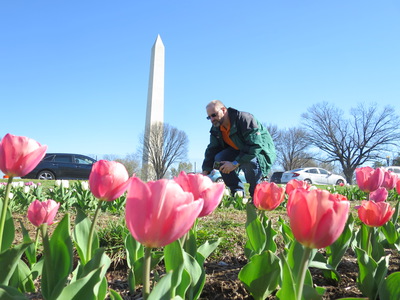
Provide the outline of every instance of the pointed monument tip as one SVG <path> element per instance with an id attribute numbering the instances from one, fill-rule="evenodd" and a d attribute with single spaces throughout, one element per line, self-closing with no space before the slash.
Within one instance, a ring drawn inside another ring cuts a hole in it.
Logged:
<path id="1" fill-rule="evenodd" d="M 159 45 L 157 46 L 162 46 L 160 45 L 164 46 L 163 42 L 159 34 L 158 34 L 157 38 L 154 44 L 154 46 Z"/>

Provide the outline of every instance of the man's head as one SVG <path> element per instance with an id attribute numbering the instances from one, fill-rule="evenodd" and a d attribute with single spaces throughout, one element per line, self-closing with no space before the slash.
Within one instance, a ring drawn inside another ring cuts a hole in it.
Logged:
<path id="1" fill-rule="evenodd" d="M 212 123 L 214 127 L 218 127 L 222 125 L 226 119 L 227 117 L 228 119 L 227 109 L 223 103 L 219 100 L 212 100 L 206 107 L 207 117 Z"/>

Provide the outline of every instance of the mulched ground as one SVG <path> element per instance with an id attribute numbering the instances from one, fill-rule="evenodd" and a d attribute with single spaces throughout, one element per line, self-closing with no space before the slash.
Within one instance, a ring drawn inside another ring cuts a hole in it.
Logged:
<path id="1" fill-rule="evenodd" d="M 207 276 L 206 283 L 200 299 L 209 300 L 232 299 L 254 299 L 246 290 L 238 278 L 238 274 L 241 269 L 246 263 L 244 256 L 240 254 L 231 260 L 216 262 L 207 262 L 205 265 Z M 356 280 L 358 273 L 358 267 L 356 259 L 353 252 L 349 249 L 338 267 L 338 271 L 341 275 L 341 281 L 337 284 L 324 278 L 320 270 L 311 268 L 314 284 L 325 288 L 326 290 L 323 299 L 336 299 L 350 297 L 362 298 L 362 294 L 357 287 Z M 112 271 L 107 274 L 110 287 L 119 292 L 124 299 L 141 299 L 140 289 L 133 294 L 129 292 L 126 280 L 126 270 L 121 269 Z M 390 254 L 390 265 L 388 274 L 400 271 L 400 256 L 398 252 L 394 250 L 387 250 L 387 254 Z M 274 295 L 270 295 L 267 299 L 277 299 Z"/>
<path id="2" fill-rule="evenodd" d="M 207 260 L 205 266 L 207 276 L 206 283 L 201 296 L 201 300 L 234 299 L 254 299 L 246 290 L 238 278 L 238 274 L 241 269 L 247 262 L 243 252 L 243 245 L 237 245 L 234 250 L 234 254 L 228 254 L 218 261 Z M 335 299 L 347 297 L 354 297 L 361 298 L 362 294 L 357 287 L 356 280 L 358 273 L 358 268 L 357 261 L 352 251 L 349 249 L 338 267 L 338 271 L 341 275 L 341 279 L 339 283 L 331 282 L 323 277 L 321 271 L 317 269 L 310 269 L 313 276 L 314 285 L 327 288 L 322 299 Z M 141 299 L 142 296 L 140 288 L 133 293 L 129 293 L 129 287 L 127 281 L 128 272 L 125 260 L 120 260 L 118 264 L 114 264 L 108 271 L 107 276 L 109 287 L 115 290 L 125 299 Z M 398 251 L 388 249 L 386 254 L 390 255 L 390 261 L 389 274 L 400 271 L 400 256 Z M 225 213 L 222 217 L 236 218 L 244 224 L 243 215 L 235 214 L 230 214 L 228 217 Z M 42 299 L 40 292 L 26 295 L 29 299 L 36 300 Z M 17 216 L 16 219 L 20 219 L 24 221 L 25 225 L 29 227 L 29 223 L 25 222 L 26 220 L 25 216 Z M 266 299 L 277 299 L 273 294 Z M 18 240 L 20 233 L 17 232 L 16 240 Z M 27 228 L 33 232 L 35 228 Z M 216 215 L 213 218 L 221 217 Z"/>

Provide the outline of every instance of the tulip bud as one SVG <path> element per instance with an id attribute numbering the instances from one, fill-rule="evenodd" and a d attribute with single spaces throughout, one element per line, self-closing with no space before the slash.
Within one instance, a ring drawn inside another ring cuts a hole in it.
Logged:
<path id="1" fill-rule="evenodd" d="M 7 133 L 0 142 L 0 169 L 7 177 L 23 177 L 34 169 L 43 158 L 47 149 L 47 146 L 43 146 L 34 140 L 26 137 L 16 136 Z"/>
<path id="2" fill-rule="evenodd" d="M 129 184 L 129 176 L 127 171 L 125 167 L 121 163 L 113 161 L 100 160 L 93 165 L 92 170 L 89 177 L 89 183 L 90 189 L 94 196 L 100 200 L 105 201 L 112 201 L 120 197 L 126 190 Z"/>
<path id="3" fill-rule="evenodd" d="M 49 199 L 49 200 L 41 202 L 38 200 L 33 201 L 29 206 L 27 216 L 31 223 L 36 226 L 38 227 L 43 224 L 45 223 L 49 225 L 53 224 L 53 221 L 58 210 L 60 206 L 60 204 L 53 200 Z"/>

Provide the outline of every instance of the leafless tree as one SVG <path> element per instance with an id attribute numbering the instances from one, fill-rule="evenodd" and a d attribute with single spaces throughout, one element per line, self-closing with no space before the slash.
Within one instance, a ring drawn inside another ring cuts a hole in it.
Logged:
<path id="1" fill-rule="evenodd" d="M 392 159 L 392 163 L 391 164 L 395 166 L 400 166 L 400 153 L 398 153 L 397 156 L 396 156 Z"/>
<path id="2" fill-rule="evenodd" d="M 277 159 L 280 165 L 286 170 L 291 170 L 302 167 L 308 166 L 312 166 L 313 158 L 312 160 L 311 154 L 307 151 L 309 147 L 309 143 L 305 139 L 306 132 L 300 128 L 293 127 L 286 130 L 280 130 L 278 134 L 276 134 L 276 139 L 274 140 L 277 152 Z"/>
<path id="3" fill-rule="evenodd" d="M 142 169 L 147 168 L 148 172 L 147 179 L 153 179 L 157 180 L 163 178 L 170 166 L 178 161 L 181 161 L 186 159 L 188 148 L 188 138 L 185 132 L 180 130 L 165 123 L 156 123 L 151 126 L 148 135 L 142 134 L 140 141 L 143 150 L 143 154 L 148 153 L 147 159 L 144 156 L 144 164 L 148 164 L 142 166 Z M 151 178 L 152 173 L 155 178 Z"/>
<path id="4" fill-rule="evenodd" d="M 371 104 L 369 107 L 364 104 L 360 104 L 350 110 L 350 117 L 346 119 L 343 111 L 325 102 L 314 105 L 308 109 L 307 113 L 302 114 L 303 123 L 307 132 L 306 139 L 309 143 L 318 148 L 326 154 L 326 162 L 338 162 L 341 166 L 347 181 L 352 184 L 355 169 L 366 162 L 372 162 L 382 157 L 389 147 L 393 146 L 400 141 L 399 118 L 395 113 L 394 107 L 388 106 L 384 106 L 380 112 L 376 104 Z"/>
<path id="5" fill-rule="evenodd" d="M 190 163 L 184 162 L 180 162 L 177 168 L 172 167 L 170 171 L 171 171 L 171 176 L 173 177 L 177 177 L 181 171 L 183 171 L 187 173 L 192 171 L 193 169 L 193 165 L 189 162 Z"/>
<path id="6" fill-rule="evenodd" d="M 271 125 L 273 124 L 266 125 L 264 122 L 263 125 L 267 129 L 271 136 L 275 144 L 280 138 L 281 132 L 276 125 Z"/>
<path id="7" fill-rule="evenodd" d="M 133 153 L 129 154 L 128 154 L 123 158 L 113 154 L 107 154 L 103 156 L 103 159 L 111 161 L 115 161 L 119 162 L 124 165 L 130 177 L 131 176 L 140 174 L 141 171 L 140 167 L 140 163 L 139 154 Z"/>

